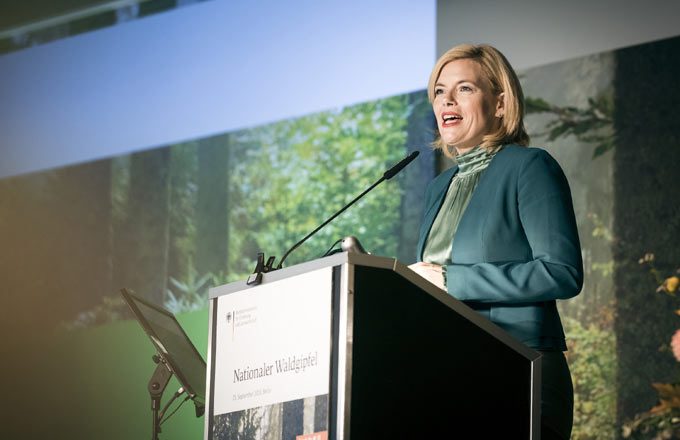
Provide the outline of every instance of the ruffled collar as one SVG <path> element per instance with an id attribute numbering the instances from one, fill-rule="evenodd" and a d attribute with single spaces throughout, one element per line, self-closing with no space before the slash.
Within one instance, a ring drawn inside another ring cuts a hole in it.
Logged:
<path id="1" fill-rule="evenodd" d="M 456 156 L 456 162 L 458 166 L 458 176 L 461 177 L 468 175 L 473 174 L 486 168 L 497 152 L 491 152 L 486 148 L 482 148 L 478 145 L 477 147 Z"/>

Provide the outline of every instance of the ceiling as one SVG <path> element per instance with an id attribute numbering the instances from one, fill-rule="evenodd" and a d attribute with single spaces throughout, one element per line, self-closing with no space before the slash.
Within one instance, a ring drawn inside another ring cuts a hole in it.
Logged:
<path id="1" fill-rule="evenodd" d="M 5 31 L 14 28 L 38 22 L 45 20 L 102 5 L 109 3 L 117 3 L 110 0 L 23 0 L 19 1 L 6 1 L 0 2 L 0 31 Z"/>

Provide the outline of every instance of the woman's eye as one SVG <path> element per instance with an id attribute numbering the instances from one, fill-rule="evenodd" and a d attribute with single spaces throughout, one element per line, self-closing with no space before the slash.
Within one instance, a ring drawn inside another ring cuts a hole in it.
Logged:
<path id="1" fill-rule="evenodd" d="M 435 95 L 435 96 L 443 94 L 445 92 L 441 89 L 435 89 L 434 93 Z"/>
<path id="2" fill-rule="evenodd" d="M 459 89 L 460 92 L 467 92 L 472 91 L 472 88 L 468 86 L 460 86 Z"/>

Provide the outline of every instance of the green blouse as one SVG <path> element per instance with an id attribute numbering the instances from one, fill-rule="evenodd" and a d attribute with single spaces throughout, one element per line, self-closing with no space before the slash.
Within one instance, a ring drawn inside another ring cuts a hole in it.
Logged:
<path id="1" fill-rule="evenodd" d="M 426 241 L 423 253 L 423 261 L 444 266 L 451 264 L 451 255 L 454 236 L 463 214 L 483 172 L 496 154 L 478 146 L 471 150 L 456 156 L 456 160 L 459 170 L 451 181 L 447 193 L 440 209 L 433 223 Z"/>

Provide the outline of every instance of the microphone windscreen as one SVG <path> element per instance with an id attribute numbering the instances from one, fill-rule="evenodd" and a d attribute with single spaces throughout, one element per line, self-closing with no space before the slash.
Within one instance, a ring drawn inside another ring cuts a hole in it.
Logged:
<path id="1" fill-rule="evenodd" d="M 360 253 L 365 254 L 367 253 L 360 243 L 356 237 L 352 236 L 346 236 L 342 241 L 341 247 L 343 251 L 348 252 Z"/>
<path id="2" fill-rule="evenodd" d="M 385 172 L 383 177 L 387 180 L 390 179 L 399 172 L 419 155 L 419 151 L 415 151 L 401 161 L 393 167 Z"/>

